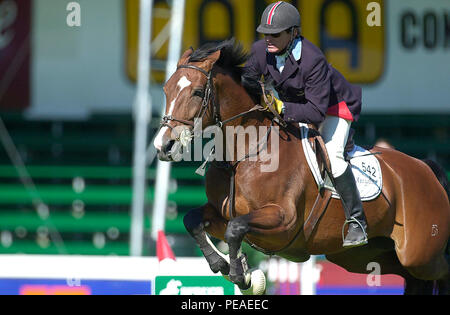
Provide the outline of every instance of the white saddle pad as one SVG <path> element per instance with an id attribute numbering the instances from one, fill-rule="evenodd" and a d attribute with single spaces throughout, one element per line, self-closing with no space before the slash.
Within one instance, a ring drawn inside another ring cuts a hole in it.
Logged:
<path id="1" fill-rule="evenodd" d="M 360 195 L 362 201 L 367 201 L 375 199 L 381 192 L 382 188 L 382 174 L 380 164 L 377 158 L 372 153 L 365 149 L 355 145 L 354 149 L 348 154 L 350 158 L 350 162 Z M 305 155 L 314 178 L 319 188 L 325 187 L 333 192 L 332 197 L 336 199 L 341 199 L 334 188 L 327 174 L 325 179 L 323 179 L 320 173 L 315 153 L 314 152 L 308 139 L 308 128 L 306 124 L 300 123 L 299 125 L 301 130 L 302 142 Z"/>

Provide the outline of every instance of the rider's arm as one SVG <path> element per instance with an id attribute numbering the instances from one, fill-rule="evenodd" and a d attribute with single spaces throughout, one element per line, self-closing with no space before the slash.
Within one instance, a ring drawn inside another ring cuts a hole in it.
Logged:
<path id="1" fill-rule="evenodd" d="M 264 41 L 260 40 L 252 45 L 250 57 L 245 65 L 244 74 L 251 76 L 259 77 L 257 79 L 262 75 L 264 75 L 267 70 L 267 66 L 265 62 L 265 53 L 261 54 L 261 51 L 265 51 L 265 45 Z"/>
<path id="2" fill-rule="evenodd" d="M 310 123 L 318 125 L 324 120 L 330 100 L 331 82 L 331 73 L 327 61 L 323 55 L 319 55 L 314 58 L 311 68 L 306 68 L 307 78 L 305 84 L 305 95 L 306 103 L 302 103 L 284 102 L 284 119 L 288 122 L 301 122 Z"/>

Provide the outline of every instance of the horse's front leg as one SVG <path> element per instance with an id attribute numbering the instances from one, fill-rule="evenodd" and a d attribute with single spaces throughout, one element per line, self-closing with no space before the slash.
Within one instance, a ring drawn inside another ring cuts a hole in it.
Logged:
<path id="1" fill-rule="evenodd" d="M 186 229 L 195 240 L 207 261 L 211 269 L 215 273 L 220 272 L 224 275 L 228 275 L 230 268 L 229 264 L 225 256 L 219 251 L 217 249 L 211 241 L 205 231 L 205 229 L 212 235 L 218 238 L 223 239 L 226 226 L 226 222 L 223 218 L 218 216 L 211 205 L 207 204 L 202 207 L 190 210 L 185 216 L 183 221 Z"/>
<path id="2" fill-rule="evenodd" d="M 250 287 L 250 280 L 248 272 L 248 268 L 247 259 L 245 255 L 241 253 L 241 245 L 243 240 L 245 236 L 249 231 L 249 227 L 248 223 L 249 215 L 244 215 L 231 220 L 228 225 L 225 235 L 225 240 L 228 244 L 229 248 L 230 270 L 229 277 L 232 282 L 238 285 L 240 289 L 245 290 Z"/>
<path id="3" fill-rule="evenodd" d="M 229 278 L 234 283 L 238 285 L 241 290 L 246 290 L 252 285 L 253 275 L 248 272 L 248 266 L 246 256 L 241 251 L 241 244 L 246 234 L 250 232 L 258 234 L 267 234 L 270 238 L 269 234 L 282 231 L 285 227 L 284 221 L 285 217 L 283 209 L 277 205 L 268 205 L 264 207 L 233 219 L 229 221 L 225 234 L 225 240 L 228 244 L 229 248 L 230 268 Z"/>

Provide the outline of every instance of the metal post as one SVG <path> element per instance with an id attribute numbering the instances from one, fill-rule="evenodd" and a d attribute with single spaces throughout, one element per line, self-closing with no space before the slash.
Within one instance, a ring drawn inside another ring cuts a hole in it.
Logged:
<path id="1" fill-rule="evenodd" d="M 151 234 L 153 239 L 157 240 L 158 230 L 165 230 L 165 219 L 167 204 L 171 166 L 171 162 L 166 162 L 158 161 L 155 188 L 155 194 L 152 219 L 152 230 Z M 166 82 L 176 70 L 178 60 L 179 60 L 182 47 L 182 40 L 184 21 L 184 16 L 185 0 L 173 0 L 172 4 L 170 24 L 170 36 L 168 57 L 166 67 Z M 162 110 L 164 112 L 164 106 Z M 161 113 L 162 116 L 165 113 Z"/>
<path id="2" fill-rule="evenodd" d="M 139 29 L 138 83 L 137 84 L 137 92 L 134 104 L 135 136 L 134 150 L 133 183 L 132 215 L 131 220 L 130 253 L 133 256 L 141 256 L 143 247 L 144 225 L 144 212 L 146 188 L 146 156 L 147 130 L 151 117 L 151 99 L 149 91 L 150 61 L 151 23 L 153 0 L 140 0 Z"/>
<path id="3" fill-rule="evenodd" d="M 300 278 L 301 291 L 301 295 L 316 295 L 316 286 L 320 279 L 321 270 L 320 266 L 316 264 L 316 256 L 311 255 L 310 259 L 302 264 Z"/>

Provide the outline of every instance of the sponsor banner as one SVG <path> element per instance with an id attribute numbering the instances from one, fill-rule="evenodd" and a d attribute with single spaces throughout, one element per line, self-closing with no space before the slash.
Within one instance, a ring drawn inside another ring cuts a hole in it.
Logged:
<path id="1" fill-rule="evenodd" d="M 404 288 L 404 280 L 400 276 L 394 275 L 382 275 L 376 274 L 377 269 L 370 265 L 368 267 L 368 274 L 357 274 L 348 272 L 341 267 L 326 261 L 317 262 L 317 267 L 321 269 L 320 279 L 316 287 L 316 294 L 319 295 L 399 295 L 403 294 Z"/>
<path id="2" fill-rule="evenodd" d="M 0 110 L 11 110 L 15 111 L 23 109 L 29 106 L 30 98 L 30 38 L 31 16 L 31 0 L 0 0 Z"/>
<path id="3" fill-rule="evenodd" d="M 234 295 L 235 291 L 235 285 L 221 276 L 157 276 L 155 279 L 155 294 L 158 295 Z"/>
<path id="4" fill-rule="evenodd" d="M 348 81 L 355 83 L 364 83 L 368 84 L 377 82 L 384 72 L 385 52 L 384 1 L 356 0 L 341 0 L 337 1 L 321 0 L 301 1 L 299 7 L 302 20 L 302 34 L 320 48 L 325 54 L 329 63 L 341 72 Z"/>
<path id="5" fill-rule="evenodd" d="M 148 295 L 152 294 L 152 285 L 151 281 L 113 280 L 95 280 L 73 279 L 0 279 L 0 295 Z"/>
<path id="6" fill-rule="evenodd" d="M 384 0 L 377 1 L 380 15 L 380 27 L 374 27 L 371 22 L 367 22 L 370 12 L 369 0 L 342 0 L 338 1 L 320 0 L 314 1 L 296 0 L 287 0 L 300 10 L 302 18 L 302 33 L 325 52 L 329 61 L 337 68 L 352 82 L 367 83 L 376 82 L 383 73 L 384 61 L 384 27 L 383 18 Z M 260 22 L 260 17 L 266 6 L 274 1 L 250 0 L 246 1 L 236 0 L 221 1 L 213 0 L 186 0 L 185 20 L 183 38 L 183 50 L 187 49 L 191 46 L 196 48 L 205 43 L 224 40 L 233 37 L 241 41 L 245 48 L 249 50 L 253 42 L 262 37 L 255 31 Z M 127 73 L 131 80 L 136 81 L 137 48 L 138 42 L 138 20 L 139 4 L 137 0 L 127 0 Z M 170 11 L 164 11 L 169 8 L 166 2 L 156 0 L 153 21 L 153 46 L 157 46 L 154 52 L 154 59 L 164 61 L 167 57 L 167 43 L 162 44 L 161 39 L 167 31 L 167 26 L 170 20 Z M 162 69 L 154 69 L 153 78 L 162 84 L 164 78 Z"/>
<path id="7" fill-rule="evenodd" d="M 315 1 L 291 0 L 292 4 L 299 8 L 302 20 L 302 34 L 322 50 L 330 63 L 350 81 L 363 87 L 363 113 L 392 112 L 425 113 L 450 112 L 448 101 L 450 93 L 445 84 L 450 81 L 450 69 L 448 65 L 450 50 L 450 2 L 446 0 L 435 0 L 431 3 L 421 0 L 402 1 L 338 0 L 319 0 Z M 243 43 L 245 48 L 250 49 L 252 43 L 262 37 L 255 30 L 260 22 L 260 17 L 266 5 L 274 1 L 249 0 L 244 2 L 239 0 L 186 0 L 185 23 L 183 37 L 183 49 L 199 47 L 203 43 L 223 40 L 234 36 Z M 127 74 L 132 81 L 136 78 L 136 57 L 137 34 L 136 19 L 138 7 L 135 0 L 127 0 Z M 170 18 L 170 13 L 164 16 L 155 14 L 153 26 L 155 39 L 157 44 Z M 167 43 L 160 46 L 154 55 L 155 65 L 163 65 L 167 55 Z M 164 82 L 164 69 L 155 67 L 152 74 L 153 79 L 160 83 Z M 155 8 L 169 8 L 163 1 L 155 1 Z"/>
<path id="8" fill-rule="evenodd" d="M 450 113 L 450 91 L 447 86 L 450 81 L 450 30 L 450 1 L 444 0 L 423 1 L 419 0 L 409 0 L 407 1 L 389 1 L 385 3 L 386 37 L 386 45 L 387 49 L 384 73 L 375 85 L 363 85 L 363 111 L 371 112 L 424 113 Z"/>
<path id="9" fill-rule="evenodd" d="M 450 91 L 447 86 L 450 81 L 449 55 L 450 51 L 450 0 L 371 1 L 367 0 L 290 0 L 300 11 L 302 19 L 302 34 L 322 50 L 330 63 L 351 82 L 363 87 L 363 113 L 450 113 Z M 79 1 L 81 8 L 81 25 L 72 27 L 65 23 L 72 12 L 66 10 L 66 3 L 57 0 L 33 1 L 33 41 L 31 81 L 32 87 L 32 103 L 27 113 L 30 118 L 84 119 L 95 113 L 131 113 L 134 98 L 137 60 L 139 0 L 103 0 Z M 256 31 L 262 12 L 272 0 L 186 0 L 182 48 L 197 47 L 207 42 L 219 41 L 235 36 L 248 51 L 253 42 L 262 37 Z M 168 50 L 170 7 L 166 0 L 154 0 L 152 36 L 152 103 L 154 112 L 159 114 L 165 102 L 161 84 L 165 81 L 165 66 Z M 8 48 L 0 49 L 0 108 L 7 106 L 20 109 L 27 106 L 29 97 L 27 60 L 14 76 L 6 75 L 12 57 L 18 58 L 19 41 L 8 43 Z M 24 37 L 30 23 L 29 15 L 11 22 L 14 11 L 8 8 L 8 14 L 0 13 L 0 45 L 5 45 L 15 35 L 14 40 Z M 0 0 L 3 12 L 7 12 L 5 4 L 18 6 L 17 14 L 29 14 L 30 0 Z M 15 77 L 19 83 L 10 81 Z"/>

